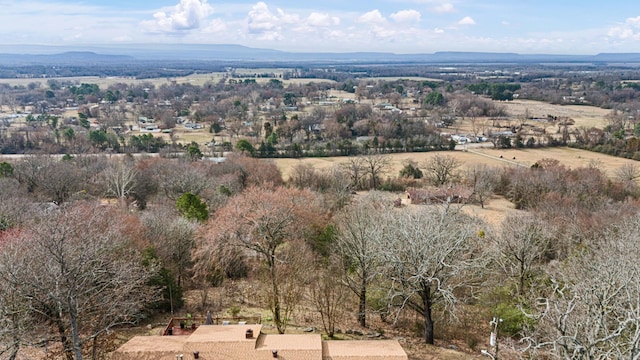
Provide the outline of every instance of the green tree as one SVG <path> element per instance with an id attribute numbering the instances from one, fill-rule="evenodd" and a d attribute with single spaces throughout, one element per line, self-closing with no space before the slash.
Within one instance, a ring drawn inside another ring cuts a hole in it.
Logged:
<path id="1" fill-rule="evenodd" d="M 187 147 L 186 153 L 191 160 L 197 160 L 202 159 L 203 155 L 197 143 L 193 142 Z"/>
<path id="2" fill-rule="evenodd" d="M 511 148 L 512 146 L 511 138 L 510 137 L 501 135 L 499 138 L 499 144 L 500 148 Z"/>
<path id="3" fill-rule="evenodd" d="M 97 131 L 90 131 L 89 134 L 89 139 L 92 145 L 97 147 L 101 147 L 105 145 L 107 142 L 107 135 L 105 131 L 99 130 L 95 130 Z"/>
<path id="4" fill-rule="evenodd" d="M 90 125 L 88 120 L 88 116 L 84 113 L 78 113 L 78 115 L 80 126 L 85 127 L 83 128 L 89 129 Z"/>
<path id="5" fill-rule="evenodd" d="M 13 175 L 14 169 L 12 165 L 10 163 L 6 162 L 0 162 L 0 178 L 5 177 L 10 177 Z"/>
<path id="6" fill-rule="evenodd" d="M 180 308 L 184 305 L 183 289 L 177 282 L 177 278 L 173 273 L 173 272 L 164 266 L 162 266 L 157 271 L 148 281 L 147 285 L 161 290 L 161 298 L 150 304 L 150 308 L 172 313 L 174 309 Z M 156 266 L 160 261 L 156 248 L 150 247 L 143 252 L 143 265 L 148 268 Z"/>
<path id="7" fill-rule="evenodd" d="M 433 106 L 439 106 L 443 105 L 445 101 L 444 97 L 441 93 L 434 91 L 428 94 L 425 98 L 425 104 Z"/>
<path id="8" fill-rule="evenodd" d="M 209 214 L 206 203 L 202 201 L 199 197 L 191 193 L 187 192 L 180 197 L 176 202 L 176 206 L 179 211 L 185 218 L 193 220 L 204 221 L 208 220 Z"/>
<path id="9" fill-rule="evenodd" d="M 244 139 L 240 139 L 236 144 L 236 149 L 242 152 L 246 152 L 253 156 L 254 152 L 255 154 L 255 149 L 252 144 L 248 141 Z"/>
<path id="10" fill-rule="evenodd" d="M 410 162 L 410 163 L 406 164 L 400 172 L 400 176 L 403 177 L 408 178 L 419 179 L 423 177 L 423 173 L 422 172 L 414 163 Z"/>
<path id="11" fill-rule="evenodd" d="M 103 99 L 108 102 L 111 103 L 112 103 L 118 100 L 117 96 L 110 90 L 107 90 L 105 94 Z"/>
<path id="12" fill-rule="evenodd" d="M 74 129 L 69 127 L 67 128 L 62 129 L 61 134 L 67 143 L 72 143 L 75 138 L 76 135 L 74 130 L 72 130 Z"/>
<path id="13" fill-rule="evenodd" d="M 267 143 L 271 145 L 274 145 L 278 143 L 278 137 L 276 133 L 274 132 L 272 132 L 267 138 Z"/>

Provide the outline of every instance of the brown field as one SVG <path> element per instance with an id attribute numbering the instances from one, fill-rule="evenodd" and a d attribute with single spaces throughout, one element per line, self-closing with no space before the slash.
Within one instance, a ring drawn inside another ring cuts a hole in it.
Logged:
<path id="1" fill-rule="evenodd" d="M 151 79 L 138 79 L 131 77 L 104 77 L 92 76 L 74 77 L 52 78 L 7 79 L 0 79 L 0 83 L 12 86 L 26 86 L 31 83 L 39 83 L 41 88 L 48 88 L 48 80 L 69 81 L 78 84 L 84 83 L 97 84 L 101 89 L 105 89 L 112 85 L 120 83 L 132 84 L 136 85 L 141 84 L 151 84 L 157 87 L 174 82 L 178 84 L 191 84 L 195 86 L 201 86 L 208 82 L 218 83 L 225 75 L 225 73 L 209 73 L 205 74 L 196 74 L 183 77 L 149 78 Z M 326 82 L 333 83 L 333 80 L 297 78 L 282 81 L 285 85 L 292 84 L 305 84 L 313 82 Z M 268 83 L 272 78 L 259 78 L 255 80 L 260 83 Z M 245 78 L 234 78 L 239 81 L 243 81 Z M 250 71 L 253 73 L 258 71 Z"/>
<path id="2" fill-rule="evenodd" d="M 570 168 L 593 166 L 599 167 L 610 176 L 614 176 L 615 170 L 628 163 L 635 163 L 634 160 L 614 157 L 607 155 L 583 150 L 564 147 L 557 148 L 513 149 L 471 148 L 467 150 L 460 150 L 449 152 L 406 153 L 388 155 L 391 160 L 385 176 L 396 177 L 407 160 L 412 160 L 420 167 L 430 158 L 436 154 L 452 156 L 459 160 L 463 169 L 476 164 L 484 164 L 497 167 L 510 166 L 522 166 L 529 167 L 539 160 L 547 158 L 556 160 Z M 516 211 L 513 204 L 501 196 L 494 196 L 485 204 L 485 208 L 475 205 L 464 205 L 463 210 L 469 214 L 481 218 L 491 227 L 497 227 L 508 214 Z M 310 164 L 317 169 L 327 169 L 348 161 L 346 157 L 328 157 L 326 158 L 279 159 L 273 160 L 282 173 L 284 178 L 288 179 L 294 166 L 298 164 Z"/>
<path id="3" fill-rule="evenodd" d="M 180 84 L 186 83 L 190 83 L 194 85 L 200 86 L 209 81 L 217 82 L 223 77 L 223 73 L 211 73 L 209 74 L 199 74 L 182 77 L 156 78 L 148 79 L 138 79 L 131 77 L 102 77 L 94 76 L 74 77 L 54 78 L 38 79 L 34 78 L 26 79 L 0 79 L 0 83 L 4 83 L 13 86 L 26 86 L 31 83 L 39 83 L 44 88 L 48 88 L 47 81 L 51 80 L 66 81 L 70 81 L 78 84 L 85 83 L 89 83 L 96 84 L 103 89 L 115 84 L 120 83 L 132 84 L 136 85 L 141 84 L 152 84 L 157 87 L 164 84 L 168 84 L 173 81 Z"/>
<path id="4" fill-rule="evenodd" d="M 485 164 L 491 166 L 524 166 L 529 167 L 539 160 L 547 158 L 556 160 L 568 167 L 573 168 L 595 165 L 602 169 L 610 176 L 614 175 L 615 170 L 628 163 L 637 163 L 633 160 L 615 157 L 604 154 L 566 147 L 522 149 L 497 149 L 489 148 L 492 144 L 485 144 L 484 147 L 470 147 L 464 151 L 459 149 L 463 147 L 459 144 L 457 150 L 452 152 L 433 152 L 392 154 L 388 155 L 391 160 L 386 176 L 396 176 L 407 160 L 411 160 L 419 165 L 423 164 L 430 158 L 437 154 L 452 156 L 460 161 L 463 168 L 474 164 Z M 292 168 L 297 164 L 310 164 L 319 169 L 327 169 L 335 165 L 349 161 L 344 157 L 327 157 L 323 158 L 281 159 L 274 160 L 286 180 L 290 176 Z"/>
<path id="5" fill-rule="evenodd" d="M 515 100 L 506 102 L 498 102 L 500 105 L 505 106 L 508 113 L 511 117 L 517 117 L 523 115 L 528 110 L 531 117 L 540 118 L 545 118 L 549 115 L 561 117 L 562 116 L 570 117 L 576 121 L 575 127 L 603 127 L 606 123 L 605 116 L 609 114 L 611 110 L 593 106 L 573 105 L 556 105 L 538 101 L 528 100 Z"/>
<path id="6" fill-rule="evenodd" d="M 407 76 L 405 77 L 383 77 L 363 78 L 359 78 L 359 80 L 372 81 L 395 81 L 402 80 L 423 81 L 431 81 L 440 83 L 445 81 L 441 79 L 423 77 L 415 76 Z"/>

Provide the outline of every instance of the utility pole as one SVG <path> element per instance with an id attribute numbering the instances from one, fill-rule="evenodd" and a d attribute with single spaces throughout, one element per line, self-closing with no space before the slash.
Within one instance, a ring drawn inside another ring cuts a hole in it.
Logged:
<path id="1" fill-rule="evenodd" d="M 499 330 L 498 325 L 503 322 L 503 319 L 494 317 L 490 323 L 490 326 L 494 326 L 490 335 L 490 345 L 495 349 L 493 354 L 486 350 L 481 350 L 481 354 L 489 357 L 493 360 L 497 360 L 498 358 L 499 347 L 498 336 L 498 332 Z"/>
<path id="2" fill-rule="evenodd" d="M 494 317 L 490 324 L 494 326 L 494 328 L 491 334 L 490 341 L 491 346 L 494 346 L 494 360 L 498 360 L 499 345 L 498 336 L 498 332 L 499 330 L 498 325 L 503 322 L 503 319 Z"/>

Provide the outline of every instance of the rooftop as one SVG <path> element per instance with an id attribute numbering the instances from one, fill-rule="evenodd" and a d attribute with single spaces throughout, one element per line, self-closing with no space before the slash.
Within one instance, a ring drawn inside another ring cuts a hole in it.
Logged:
<path id="1" fill-rule="evenodd" d="M 345 340 L 323 341 L 319 334 L 262 334 L 262 324 L 247 325 L 241 324 L 231 325 L 200 325 L 189 335 L 153 336 L 136 336 L 113 353 L 112 360 L 173 360 L 182 353 L 184 359 L 251 359 L 255 360 L 279 358 L 290 360 L 352 360 L 356 359 L 379 360 L 407 360 L 407 355 L 396 340 Z M 247 331 L 252 332 L 252 336 L 248 336 Z"/>

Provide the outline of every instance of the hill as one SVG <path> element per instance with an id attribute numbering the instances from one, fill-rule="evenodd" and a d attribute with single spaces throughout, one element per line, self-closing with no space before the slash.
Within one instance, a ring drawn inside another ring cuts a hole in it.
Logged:
<path id="1" fill-rule="evenodd" d="M 128 44 L 119 46 L 107 45 L 98 45 L 81 47 L 67 46 L 17 45 L 0 45 L 0 64 L 59 64 L 97 62 L 121 62 L 171 60 L 192 61 L 248 61 L 298 62 L 375 63 L 441 63 L 450 64 L 479 63 L 579 63 L 592 64 L 615 63 L 640 63 L 640 53 L 604 53 L 593 55 L 520 54 L 514 53 L 468 52 L 445 52 L 402 54 L 387 52 L 347 52 L 343 53 L 331 52 L 288 52 L 271 49 L 255 48 L 231 44 Z"/>

